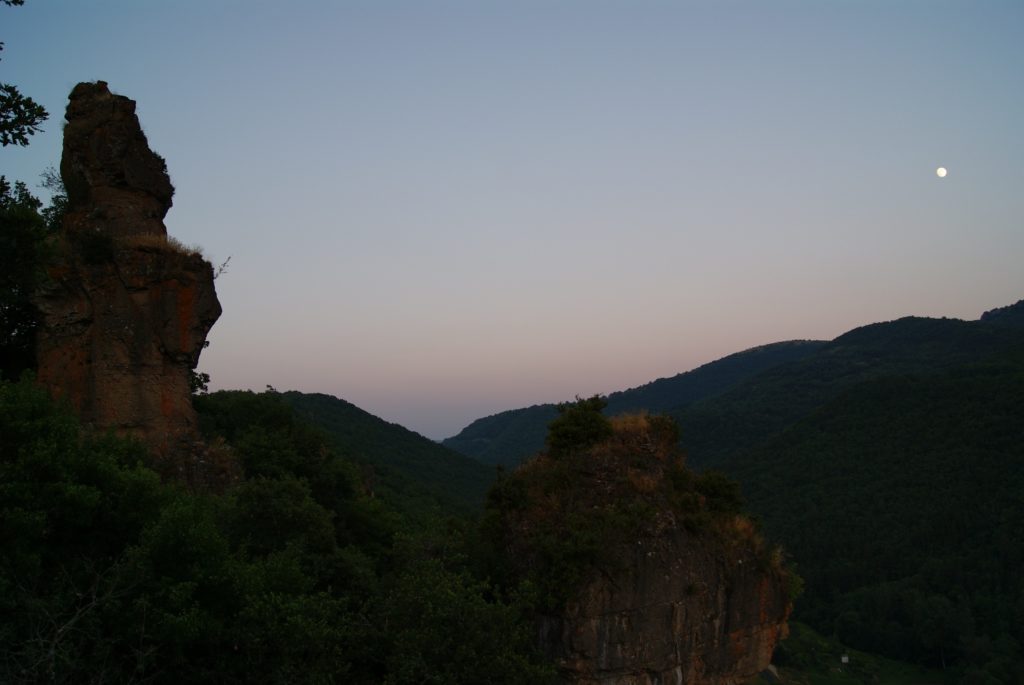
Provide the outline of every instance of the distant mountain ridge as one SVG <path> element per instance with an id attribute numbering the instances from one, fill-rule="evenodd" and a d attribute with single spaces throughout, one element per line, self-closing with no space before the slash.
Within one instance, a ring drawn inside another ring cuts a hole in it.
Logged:
<path id="1" fill-rule="evenodd" d="M 1015 303 L 1015 304 L 990 310 L 983 313 L 980 319 L 983 322 L 1024 327 L 1024 298 Z"/>
<path id="2" fill-rule="evenodd" d="M 826 343 L 822 341 L 795 340 L 760 346 L 736 353 L 672 377 L 659 379 L 635 388 L 609 394 L 606 415 L 612 415 L 643 410 L 655 413 L 673 413 L 692 403 L 719 393 L 756 374 L 781 364 L 798 360 L 814 352 Z M 513 466 L 543 448 L 548 423 L 557 416 L 557 404 L 542 404 L 503 412 L 474 421 L 457 435 L 441 441 L 443 445 L 485 463 Z"/>
<path id="3" fill-rule="evenodd" d="M 990 310 L 975 321 L 910 317 L 858 327 L 828 342 L 809 344 L 798 354 L 736 372 L 728 383 L 714 372 L 735 355 L 674 378 L 681 383 L 694 383 L 702 371 L 719 381 L 689 395 L 679 393 L 676 407 L 671 392 L 645 406 L 643 388 L 667 388 L 666 379 L 614 396 L 618 408 L 668 411 L 680 424 L 682 445 L 692 467 L 718 469 L 740 482 L 749 510 L 762 519 L 765 531 L 788 551 L 806 582 L 806 594 L 796 602 L 796 617 L 850 646 L 965 675 L 959 682 L 1024 682 L 1024 519 L 1024 303 Z M 459 437 L 476 432 L 490 459 L 518 459 L 505 436 L 532 421 L 544 423 L 548 405 L 494 415 L 470 425 Z"/>
<path id="4" fill-rule="evenodd" d="M 671 413 L 680 422 L 683 443 L 695 467 L 716 467 L 735 453 L 753 448 L 859 383 L 894 375 L 938 373 L 955 366 L 981 360 L 1006 348 L 1020 338 L 1019 330 L 1012 327 L 976 321 L 907 317 L 897 320 L 863 326 L 843 334 L 803 359 L 769 369 L 720 394 Z"/>
<path id="5" fill-rule="evenodd" d="M 716 466 L 736 451 L 754 446 L 858 383 L 890 374 L 933 372 L 978 359 L 1001 350 L 1017 338 L 1016 328 L 1024 323 L 1024 299 L 1015 305 L 991 310 L 975 321 L 910 317 L 858 327 L 830 341 L 792 341 L 769 344 L 727 356 L 693 370 L 609 395 L 606 415 L 645 410 L 674 416 L 680 422 L 683 444 L 694 467 Z M 503 412 L 474 421 L 456 435 L 442 441 L 444 445 L 484 463 L 513 466 L 543 448 L 547 425 L 557 414 L 556 404 L 544 404 Z"/>
<path id="6" fill-rule="evenodd" d="M 767 532 L 786 547 L 806 581 L 806 593 L 797 607 L 802 620 L 854 647 L 937 667 L 958 663 L 977 669 L 971 682 L 1022 682 L 1024 658 L 1024 578 L 1018 573 L 1024 562 L 1024 329 L 1004 328 L 1016 332 L 1016 339 L 999 351 L 990 344 L 978 345 L 976 358 L 938 368 L 880 375 L 851 385 L 766 440 L 727 455 L 717 466 L 741 483 L 749 508 L 762 518 Z"/>

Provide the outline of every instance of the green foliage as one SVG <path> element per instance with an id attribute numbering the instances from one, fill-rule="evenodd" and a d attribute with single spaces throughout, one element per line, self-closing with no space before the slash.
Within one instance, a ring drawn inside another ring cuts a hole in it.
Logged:
<path id="1" fill-rule="evenodd" d="M 250 557 L 265 557 L 294 548 L 306 557 L 329 558 L 338 550 L 331 512 L 314 500 L 307 482 L 291 476 L 280 478 L 259 477 L 247 480 L 230 492 L 231 504 L 227 525 L 231 537 L 242 551 Z"/>
<path id="2" fill-rule="evenodd" d="M 208 384 L 211 380 L 209 374 L 192 370 L 189 377 L 189 385 L 190 393 L 194 395 L 199 394 L 208 394 L 209 390 Z"/>
<path id="3" fill-rule="evenodd" d="M 147 458 L 140 445 L 111 437 L 83 437 L 74 418 L 26 378 L 18 383 L 0 381 L 0 636 L 0 682 L 203 682 L 356 683 L 459 682 L 542 683 L 549 673 L 532 651 L 530 632 L 517 605 L 496 600 L 487 585 L 473 577 L 453 549 L 449 530 L 444 545 L 417 543 L 416 554 L 394 548 L 399 518 L 365 493 L 355 467 L 332 454 L 321 433 L 298 421 L 276 393 L 229 393 L 197 398 L 205 422 L 232 439 L 249 477 L 223 495 L 189 493 L 164 483 L 142 463 Z"/>
<path id="4" fill-rule="evenodd" d="M 502 475 L 490 491 L 481 528 L 481 559 L 489 575 L 506 588 L 518 587 L 542 613 L 558 611 L 581 586 L 597 573 L 615 573 L 638 539 L 653 536 L 659 521 L 678 521 L 690 535 L 700 536 L 706 545 L 726 547 L 738 545 L 755 553 L 766 567 L 784 573 L 780 558 L 774 559 L 751 521 L 741 515 L 738 487 L 719 473 L 696 474 L 688 470 L 676 445 L 678 430 L 670 419 L 643 415 L 604 419 L 599 398 L 582 409 L 605 420 L 612 435 L 583 449 L 576 446 L 554 454 L 542 453 L 509 475 Z"/>
<path id="5" fill-rule="evenodd" d="M 1024 586 L 1018 570 L 1024 565 L 1024 448 L 1019 435 L 1024 421 L 1024 361 L 1022 344 L 981 362 L 927 375 L 885 377 L 857 385 L 760 449 L 738 456 L 723 465 L 743 482 L 752 508 L 763 517 L 767 531 L 793 554 L 806 581 L 806 592 L 796 611 L 802 619 L 858 648 L 937 667 L 958 667 L 962 673 L 1002 672 L 1000 663 L 1013 663 L 1018 645 L 1024 643 Z"/>
<path id="6" fill-rule="evenodd" d="M 544 448 L 548 424 L 558 416 L 557 404 L 543 404 L 504 412 L 476 420 L 457 434 L 442 441 L 446 447 L 484 463 L 510 468 L 514 467 Z"/>
<path id="7" fill-rule="evenodd" d="M 436 558 L 415 558 L 407 561 L 399 572 L 388 580 L 372 610 L 378 639 L 384 646 L 384 660 L 390 672 L 379 681 L 391 685 L 467 683 L 536 683 L 555 682 L 553 668 L 539 663 L 534 653 L 531 625 L 524 617 L 523 609 L 515 604 L 489 599 L 490 589 L 486 584 L 474 579 L 465 571 L 453 571 Z"/>
<path id="8" fill-rule="evenodd" d="M 299 416 L 321 428 L 336 451 L 361 465 L 363 477 L 380 497 L 413 518 L 426 518 L 448 514 L 476 516 L 482 506 L 485 494 L 495 477 L 494 470 L 398 425 L 386 422 L 343 400 L 326 395 L 288 392 L 281 394 L 281 398 L 294 409 Z"/>
<path id="9" fill-rule="evenodd" d="M 601 412 L 607 405 L 606 399 L 598 395 L 586 399 L 576 398 L 575 402 L 558 405 L 559 416 L 549 424 L 546 445 L 547 452 L 552 457 L 558 458 L 586 449 L 611 437 L 613 430 L 610 422 Z"/>
<path id="10" fill-rule="evenodd" d="M 264 478 L 280 480 L 295 477 L 307 483 L 312 500 L 334 514 L 333 523 L 339 545 L 358 544 L 379 554 L 390 545 L 391 537 L 400 524 L 396 513 L 377 499 L 368 496 L 358 466 L 334 453 L 329 444 L 329 438 L 322 431 L 299 419 L 280 393 L 273 391 L 258 394 L 248 391 L 223 391 L 194 398 L 202 429 L 209 438 L 223 437 L 232 445 L 248 479 Z"/>
<path id="11" fill-rule="evenodd" d="M 57 171 L 52 167 L 48 167 L 41 176 L 40 186 L 50 191 L 51 195 L 50 205 L 40 211 L 48 232 L 55 233 L 61 229 L 64 216 L 68 209 L 68 196 L 62 179 Z"/>
<path id="12" fill-rule="evenodd" d="M 767 345 L 731 355 L 673 377 L 660 379 L 636 388 L 608 395 L 606 414 L 616 415 L 641 411 L 656 412 L 678 412 L 681 408 L 703 399 L 716 395 L 764 370 L 806 357 L 819 349 L 824 343 L 816 341 L 790 341 Z M 544 448 L 548 424 L 558 416 L 557 404 L 544 404 L 504 412 L 476 420 L 457 435 L 443 441 L 444 445 L 485 463 L 513 467 Z"/>
<path id="13" fill-rule="evenodd" d="M 27 146 L 29 142 L 28 138 L 41 130 L 40 124 L 48 118 L 48 114 L 44 108 L 29 97 L 22 95 L 16 86 L 0 82 L 0 146 L 13 145 Z"/>
<path id="14" fill-rule="evenodd" d="M 35 369 L 35 332 L 38 326 L 38 313 L 30 298 L 42 276 L 42 264 L 45 253 L 45 224 L 39 213 L 41 202 L 30 194 L 24 182 L 17 182 L 13 187 L 0 175 L 0 361 L 0 375 L 9 379 L 17 378 L 25 369 Z"/>
<path id="15" fill-rule="evenodd" d="M 838 640 L 822 636 L 806 625 L 797 621 L 789 621 L 790 635 L 778 645 L 773 656 L 773 663 L 778 667 L 782 682 L 798 685 L 869 685 L 882 682 L 887 685 L 920 685 L 927 682 L 936 685 L 958 685 L 963 682 L 953 673 L 930 669 L 877 656 L 852 649 Z M 780 680 L 763 677 L 753 681 L 748 685 L 767 685 Z M 845 664 L 841 661 L 844 654 L 849 661 Z"/>
<path id="16" fill-rule="evenodd" d="M 690 464 L 717 467 L 742 483 L 751 509 L 763 520 L 769 537 L 781 541 L 800 567 L 806 582 L 796 614 L 827 633 L 836 632 L 856 646 L 924 664 L 947 667 L 967 680 L 1013 682 L 1022 678 L 1008 668 L 1024 640 L 1024 589 L 1015 570 L 1024 564 L 1024 509 L 1020 426 L 1024 424 L 1024 349 L 1019 326 L 1021 304 L 991 312 L 981 322 L 912 318 L 863 327 L 761 371 L 736 375 L 737 384 L 682 403 L 674 413 L 681 421 Z M 671 470 L 673 504 L 687 529 L 698 534 L 714 525 L 709 509 L 733 510 L 740 504 L 735 491 L 709 475 L 699 490 L 694 473 Z M 527 507 L 533 492 L 505 484 L 493 495 L 505 506 Z M 474 437 L 479 446 L 503 440 L 499 414 L 471 427 L 488 430 Z M 799 577 L 790 573 L 791 593 L 801 593 Z"/>
<path id="17" fill-rule="evenodd" d="M 1019 340 L 1019 331 L 999 325 L 948 319 L 907 318 L 855 329 L 822 346 L 814 353 L 798 360 L 771 368 L 722 393 L 671 412 L 683 428 L 689 462 L 698 467 L 720 467 L 725 460 L 761 444 L 860 383 L 884 377 L 939 372 L 1001 352 Z"/>
<path id="18" fill-rule="evenodd" d="M 61 200 L 67 198 L 56 193 L 50 206 L 44 209 L 40 200 L 33 196 L 23 182 L 16 182 L 13 186 L 0 175 L 0 378 L 16 379 L 24 370 L 35 370 L 35 333 L 39 324 L 39 314 L 30 298 L 45 277 L 44 265 L 49 253 L 46 238 L 53 226 L 58 225 L 63 211 Z"/>
<path id="19" fill-rule="evenodd" d="M 48 118 L 48 114 L 44 108 L 29 97 L 22 95 L 16 86 L 0 82 L 0 145 L 5 147 L 12 144 L 23 146 L 28 145 L 28 138 L 41 130 L 40 124 Z M 24 4 L 24 0 L 2 0 L 7 6 L 19 6 Z M 0 41 L 0 52 L 4 44 Z"/>
<path id="20" fill-rule="evenodd" d="M 208 373 L 198 372 L 194 369 L 190 369 L 189 374 L 189 386 L 190 394 L 195 395 L 204 395 L 209 393 L 209 389 L 208 385 L 210 381 L 210 377 Z M 202 346 L 202 350 L 208 348 L 210 344 L 210 340 L 205 340 Z"/>
<path id="21" fill-rule="evenodd" d="M 1000 326 L 1010 326 L 1019 328 L 1024 327 L 1024 298 L 1011 305 L 987 311 L 981 315 L 980 321 Z"/>
<path id="22" fill-rule="evenodd" d="M 740 492 L 739 484 L 729 478 L 723 473 L 711 470 L 701 473 L 694 482 L 696 492 L 703 497 L 709 511 L 726 514 L 736 514 L 741 512 L 743 508 L 743 502 Z"/>
<path id="23" fill-rule="evenodd" d="M 54 405 L 28 376 L 19 383 L 0 382 L 0 536 L 0 626 L 0 641 L 6 646 L 0 664 L 0 682 L 74 681 L 74 674 L 108 674 L 106 663 L 120 647 L 116 638 L 104 632 L 108 621 L 119 613 L 136 580 L 127 557 L 126 543 L 135 540 L 171 496 L 153 473 L 137 465 L 143 453 L 137 445 L 104 438 L 82 441 L 74 418 Z"/>

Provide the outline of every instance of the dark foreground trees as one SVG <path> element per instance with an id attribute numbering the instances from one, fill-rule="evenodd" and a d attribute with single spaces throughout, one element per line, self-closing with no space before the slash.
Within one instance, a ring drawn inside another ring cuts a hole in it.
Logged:
<path id="1" fill-rule="evenodd" d="M 0 377 L 17 378 L 22 371 L 35 367 L 34 347 L 37 313 L 29 298 L 41 277 L 46 230 L 44 217 L 40 214 L 41 202 L 30 194 L 25 184 L 19 181 L 12 186 L 4 177 L 0 177 Z"/>
<path id="2" fill-rule="evenodd" d="M 0 683 L 192 682 L 505 683 L 543 682 L 549 672 L 536 661 L 519 607 L 493 598 L 486 583 L 470 574 L 449 533 L 440 545 L 428 525 L 411 525 L 365 493 L 354 468 L 333 455 L 314 430 L 298 422 L 275 394 L 249 395 L 243 403 L 234 398 L 217 407 L 217 425 L 231 435 L 248 477 L 224 494 L 196 493 L 163 483 L 146 466 L 141 446 L 110 436 L 83 436 L 73 416 L 50 401 L 27 377 L 19 383 L 0 381 L 0 645 Z M 219 402 L 216 394 L 203 399 L 209 405 Z"/>

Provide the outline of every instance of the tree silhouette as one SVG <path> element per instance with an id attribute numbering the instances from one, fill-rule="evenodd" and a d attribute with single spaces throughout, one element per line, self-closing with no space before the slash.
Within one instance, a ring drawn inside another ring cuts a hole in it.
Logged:
<path id="1" fill-rule="evenodd" d="M 48 118 L 48 114 L 44 108 L 29 97 L 22 95 L 16 86 L 5 83 L 0 83 L 0 146 L 16 145 L 27 146 L 29 142 L 28 138 L 41 130 L 40 124 Z M 24 0 L 0 0 L 4 4 L 8 6 L 20 6 L 24 4 Z M 0 41 L 0 52 L 4 44 Z"/>

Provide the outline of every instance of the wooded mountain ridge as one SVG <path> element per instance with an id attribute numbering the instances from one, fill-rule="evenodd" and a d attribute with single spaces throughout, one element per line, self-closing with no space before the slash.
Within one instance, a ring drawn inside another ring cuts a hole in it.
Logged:
<path id="1" fill-rule="evenodd" d="M 734 452 L 768 437 L 856 383 L 890 374 L 928 372 L 981 358 L 1017 340 L 1021 334 L 1014 330 L 1024 318 L 1024 301 L 987 312 L 977 321 L 912 317 L 858 327 L 830 341 L 795 340 L 764 345 L 730 355 L 678 375 L 608 395 L 607 415 L 640 410 L 671 415 L 681 423 L 684 447 L 693 466 L 715 466 Z M 556 404 L 542 404 L 503 412 L 476 420 L 456 435 L 441 441 L 446 446 L 485 463 L 512 466 L 542 449 L 547 423 L 557 415 Z"/>
<path id="2" fill-rule="evenodd" d="M 730 356 L 684 374 L 609 396 L 609 413 L 618 413 L 628 397 L 629 409 L 667 413 L 678 421 L 689 465 L 698 469 L 719 469 L 740 483 L 749 510 L 762 519 L 766 534 L 786 547 L 806 583 L 806 594 L 797 602 L 794 616 L 854 647 L 938 668 L 958 666 L 966 682 L 1021 682 L 1024 657 L 1024 582 L 1018 571 L 1024 564 L 1024 320 L 1024 301 L 988 312 L 976 321 L 911 317 L 856 328 L 828 342 L 778 343 Z M 555 408 L 544 405 L 498 414 L 475 422 L 444 443 L 485 461 L 512 464 L 541 446 L 522 437 L 533 436 Z"/>

